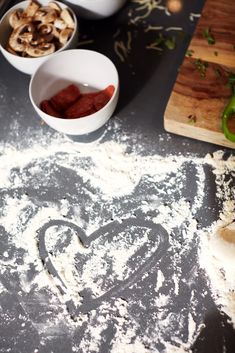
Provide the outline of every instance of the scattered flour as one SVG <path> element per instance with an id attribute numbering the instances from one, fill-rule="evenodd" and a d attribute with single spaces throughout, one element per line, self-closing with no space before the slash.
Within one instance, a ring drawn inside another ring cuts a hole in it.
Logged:
<path id="1" fill-rule="evenodd" d="M 221 211 L 217 220 L 200 235 L 201 243 L 199 255 L 201 264 L 207 273 L 214 292 L 214 297 L 216 301 L 231 318 L 232 322 L 235 328 L 235 227 L 234 223 L 235 217 L 235 186 L 234 181 L 235 161 L 235 157 L 231 156 L 224 161 L 222 150 L 212 156 L 208 155 L 206 158 L 206 162 L 212 165 L 214 174 L 216 179 L 217 191 L 217 198 L 222 204 Z"/>
<path id="2" fill-rule="evenodd" d="M 144 146 L 132 147 L 133 137 L 122 132 L 122 138 L 112 125 L 109 140 L 105 134 L 99 140 L 87 144 L 72 141 L 63 135 L 43 136 L 30 146 L 20 147 L 11 141 L 0 145 L 1 239 L 1 250 L 0 271 L 1 275 L 0 294 L 3 302 L 5 297 L 14 294 L 25 318 L 16 336 L 19 345 L 21 339 L 20 330 L 26 329 L 37 334 L 37 345 L 27 350 L 37 352 L 61 336 L 67 345 L 67 352 L 102 352 L 106 346 L 113 353 L 127 352 L 138 353 L 175 353 L 190 352 L 190 348 L 203 321 L 209 295 L 208 286 L 212 288 L 214 297 L 235 323 L 234 296 L 234 272 L 227 271 L 226 264 L 217 258 L 210 250 L 210 243 L 217 230 L 231 223 L 234 219 L 234 187 L 232 181 L 235 159 L 231 157 L 224 161 L 222 152 L 201 159 L 196 156 L 173 155 L 165 156 L 155 153 L 143 153 Z M 206 173 L 205 168 L 211 169 L 215 179 L 216 196 L 221 207 L 219 217 L 211 226 L 201 227 L 197 219 L 198 212 L 207 207 Z M 195 291 L 199 266 L 205 268 L 208 279 L 200 293 Z M 189 170 L 194 173 L 193 190 L 188 189 Z M 195 247 L 200 242 L 199 263 Z M 72 302 L 75 309 L 72 314 L 67 302 Z M 11 324 L 11 308 L 6 310 Z M 45 258 L 41 257 L 43 247 L 46 252 Z M 51 265 L 56 271 L 57 275 L 52 274 Z"/>

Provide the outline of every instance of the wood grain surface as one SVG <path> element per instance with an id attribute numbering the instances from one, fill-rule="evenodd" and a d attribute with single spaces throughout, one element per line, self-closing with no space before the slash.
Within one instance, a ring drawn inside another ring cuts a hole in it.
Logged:
<path id="1" fill-rule="evenodd" d="M 235 52 L 234 48 L 235 42 L 235 0 L 207 0 L 204 6 L 201 16 L 199 20 L 193 37 L 190 46 L 193 51 L 193 57 L 198 58 L 202 58 L 207 61 L 218 63 L 229 66 L 235 67 Z M 209 28 L 215 39 L 215 45 L 209 45 L 202 32 L 207 28 Z M 218 56 L 214 54 L 218 52 Z"/>
<path id="2" fill-rule="evenodd" d="M 235 71 L 235 52 L 234 48 L 235 40 L 235 4 L 234 0 L 207 0 L 203 9 L 202 14 L 197 26 L 189 47 L 191 56 L 185 58 L 179 72 L 171 95 L 166 108 L 164 119 L 164 126 L 167 131 L 181 135 L 216 144 L 231 148 L 235 148 L 235 143 L 231 142 L 224 137 L 221 127 L 221 115 L 231 95 L 231 90 L 227 85 L 229 74 Z M 215 39 L 215 44 L 208 44 L 208 40 L 203 35 L 203 31 L 207 28 Z"/>

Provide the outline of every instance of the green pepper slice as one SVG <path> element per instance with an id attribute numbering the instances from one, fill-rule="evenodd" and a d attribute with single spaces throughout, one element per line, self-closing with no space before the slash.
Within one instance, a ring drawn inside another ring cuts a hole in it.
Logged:
<path id="1" fill-rule="evenodd" d="M 222 115 L 222 129 L 224 134 L 227 139 L 233 142 L 235 142 L 235 133 L 231 132 L 228 127 L 228 122 L 232 115 L 233 114 L 235 113 L 235 93 L 231 98 L 224 111 Z"/>

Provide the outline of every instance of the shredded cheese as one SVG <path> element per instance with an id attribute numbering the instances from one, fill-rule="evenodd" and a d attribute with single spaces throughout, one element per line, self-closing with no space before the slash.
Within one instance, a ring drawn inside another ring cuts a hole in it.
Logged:
<path id="1" fill-rule="evenodd" d="M 156 43 L 153 43 L 149 44 L 147 47 L 146 45 L 146 49 L 151 49 L 162 52 L 163 50 L 163 49 L 157 46 Z"/>
<path id="2" fill-rule="evenodd" d="M 135 23 L 148 17 L 152 12 L 152 11 L 156 9 L 165 11 L 166 15 L 171 15 L 167 7 L 162 5 L 162 0 L 131 0 L 131 2 L 139 6 L 136 7 L 134 11 L 141 11 L 144 13 L 130 20 L 131 23 Z M 114 43 L 114 50 L 116 54 L 122 62 L 125 62 L 131 50 L 132 39 L 132 35 L 129 30 L 127 33 L 127 40 L 124 44 L 124 40 L 116 40 Z M 166 28 L 162 26 L 158 26 L 148 25 L 144 30 L 144 32 L 155 31 L 163 31 L 167 32 L 172 31 L 183 31 L 183 27 L 173 27 L 173 26 Z M 145 47 L 147 49 L 152 49 L 161 52 L 164 50 L 156 44 L 156 40 Z M 113 38 L 117 38 L 120 34 L 120 29 L 118 29 L 113 36 Z M 133 11 L 131 14 L 129 11 L 129 16 L 133 16 Z"/>
<path id="3" fill-rule="evenodd" d="M 127 39 L 126 44 L 122 41 L 121 40 L 119 41 L 116 40 L 114 43 L 114 50 L 117 55 L 122 62 L 125 62 L 131 50 L 132 36 L 132 34 L 129 30 L 127 33 Z"/>
<path id="4" fill-rule="evenodd" d="M 162 26 L 156 26 L 148 25 L 148 26 L 145 30 L 145 32 L 152 31 L 152 30 L 157 31 L 163 30 L 164 27 Z"/>
<path id="5" fill-rule="evenodd" d="M 78 46 L 88 45 L 94 43 L 94 40 L 83 40 L 85 41 L 80 41 L 78 42 Z"/>
<path id="6" fill-rule="evenodd" d="M 120 34 L 121 32 L 120 28 L 119 27 L 113 35 L 113 38 L 117 38 Z"/>
<path id="7" fill-rule="evenodd" d="M 129 30 L 127 33 L 128 38 L 127 41 L 127 50 L 130 51 L 131 51 L 132 36 L 131 32 Z"/>
<path id="8" fill-rule="evenodd" d="M 148 17 L 152 12 L 152 11 L 156 9 L 165 11 L 165 14 L 169 16 L 171 15 L 166 6 L 161 5 L 162 1 L 163 0 L 132 0 L 132 3 L 134 3 L 139 5 L 141 5 L 134 10 L 139 11 L 144 11 L 146 12 L 142 15 L 138 16 L 131 20 L 132 23 L 135 23 Z"/>
<path id="9" fill-rule="evenodd" d="M 168 31 L 166 32 L 171 31 L 183 31 L 183 28 L 181 27 L 169 27 L 164 29 L 166 30 L 164 31 Z"/>
<path id="10" fill-rule="evenodd" d="M 122 42 L 124 41 L 115 41 L 114 46 L 114 48 L 115 52 L 121 61 L 124 62 L 128 54 L 127 51 L 127 49 L 124 43 Z"/>
<path id="11" fill-rule="evenodd" d="M 190 21 L 194 21 L 195 18 L 200 18 L 201 15 L 199 13 L 195 13 L 191 12 L 189 16 Z"/>

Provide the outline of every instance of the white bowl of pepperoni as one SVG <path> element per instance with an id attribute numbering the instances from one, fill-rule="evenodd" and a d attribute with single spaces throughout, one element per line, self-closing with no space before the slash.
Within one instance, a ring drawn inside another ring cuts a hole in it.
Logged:
<path id="1" fill-rule="evenodd" d="M 110 59 L 102 54 L 91 50 L 76 49 L 74 50 L 69 50 L 55 54 L 41 65 L 32 77 L 30 82 L 29 93 L 32 104 L 38 114 L 49 126 L 58 131 L 70 135 L 82 135 L 90 133 L 100 128 L 108 121 L 113 114 L 118 101 L 119 91 L 119 78 L 116 68 Z"/>

